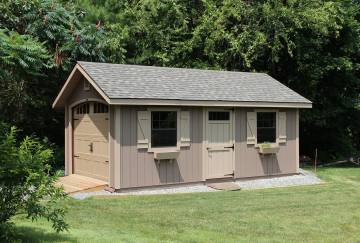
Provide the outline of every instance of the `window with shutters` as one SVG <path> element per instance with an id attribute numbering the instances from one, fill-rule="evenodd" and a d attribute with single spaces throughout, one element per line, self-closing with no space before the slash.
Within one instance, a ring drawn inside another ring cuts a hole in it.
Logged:
<path id="1" fill-rule="evenodd" d="M 276 112 L 257 112 L 257 142 L 258 144 L 265 143 L 275 143 L 276 141 Z"/>
<path id="2" fill-rule="evenodd" d="M 177 145 L 177 111 L 151 111 L 151 147 L 173 147 Z"/>

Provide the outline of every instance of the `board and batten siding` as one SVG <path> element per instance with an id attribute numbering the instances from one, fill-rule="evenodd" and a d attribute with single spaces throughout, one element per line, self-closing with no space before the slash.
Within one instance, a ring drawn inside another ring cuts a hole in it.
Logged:
<path id="1" fill-rule="evenodd" d="M 256 148 L 254 144 L 247 144 L 247 112 L 251 112 L 255 110 L 253 109 L 240 108 L 235 110 L 235 178 L 261 177 L 262 176 L 276 175 L 298 173 L 298 167 L 297 159 L 298 154 L 297 141 L 298 118 L 296 109 L 280 109 L 281 112 L 286 112 L 286 143 L 279 143 L 280 149 L 276 155 L 269 155 L 261 156 Z"/>
<path id="2" fill-rule="evenodd" d="M 145 149 L 137 148 L 137 111 L 146 109 L 148 107 L 125 106 L 121 106 L 120 121 L 121 125 L 120 154 L 120 188 L 127 188 L 151 186 L 182 183 L 197 182 L 202 181 L 202 145 L 203 131 L 202 108 L 186 108 L 190 113 L 190 146 L 186 147 L 182 147 L 179 155 L 178 160 L 155 162 L 153 153 L 149 152 Z"/>

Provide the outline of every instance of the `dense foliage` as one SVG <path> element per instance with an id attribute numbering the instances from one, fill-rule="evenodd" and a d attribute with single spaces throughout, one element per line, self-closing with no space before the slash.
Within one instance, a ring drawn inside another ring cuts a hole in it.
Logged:
<path id="1" fill-rule="evenodd" d="M 65 213 L 64 208 L 60 206 L 59 201 L 66 197 L 62 189 L 54 186 L 57 176 L 49 173 L 51 168 L 49 163 L 52 158 L 53 154 L 52 150 L 47 148 L 37 139 L 25 137 L 19 145 L 16 140 L 17 130 L 13 127 L 9 129 L 7 125 L 0 124 L 0 218 L 0 241 L 10 240 L 12 236 L 9 224 L 9 220 L 18 213 L 26 213 L 28 218 L 35 220 L 42 216 L 53 223 L 53 228 L 57 231 L 63 231 L 68 227 L 63 218 Z"/>
<path id="2" fill-rule="evenodd" d="M 101 21 L 108 32 L 107 50 L 111 50 L 108 61 L 153 65 L 266 72 L 309 99 L 314 102 L 314 108 L 301 113 L 301 152 L 312 156 L 315 148 L 319 149 L 321 158 L 326 159 L 350 155 L 360 149 L 360 112 L 358 107 L 360 88 L 360 4 L 350 0 L 294 0 L 234 1 L 230 0 L 218 1 L 207 0 L 187 1 L 180 0 L 154 1 L 143 0 L 133 1 L 110 1 L 78 0 L 79 6 L 87 11 L 86 18 L 88 22 Z"/>
<path id="3" fill-rule="evenodd" d="M 51 105 L 55 97 L 77 60 L 105 61 L 105 57 L 103 52 L 102 41 L 104 34 L 102 28 L 97 28 L 95 24 L 83 24 L 80 20 L 84 13 L 78 10 L 71 4 L 62 4 L 56 1 L 48 0 L 5 0 L 0 3 L 0 59 L 0 120 L 16 125 L 22 130 L 23 134 L 35 134 L 39 136 L 46 136 L 61 145 L 63 141 L 63 113 L 52 110 Z"/>
<path id="4" fill-rule="evenodd" d="M 360 3 L 350 0 L 263 0 L 259 1 L 169 0 L 101 0 L 79 0 L 75 2 L 66 0 L 4 0 L 0 5 L 0 108 L 0 118 L 21 128 L 23 133 L 49 137 L 51 141 L 63 146 L 63 113 L 51 110 L 51 104 L 74 64 L 76 60 L 106 61 L 116 63 L 133 63 L 151 65 L 266 72 L 314 102 L 314 108 L 301 113 L 301 153 L 312 156 L 315 148 L 319 149 L 322 158 L 347 156 L 360 150 L 359 106 L 360 80 L 359 66 L 360 48 Z"/>

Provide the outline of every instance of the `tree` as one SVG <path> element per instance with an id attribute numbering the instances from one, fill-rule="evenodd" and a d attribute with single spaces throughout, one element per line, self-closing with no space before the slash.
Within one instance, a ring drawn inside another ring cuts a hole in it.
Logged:
<path id="1" fill-rule="evenodd" d="M 68 226 L 64 220 L 65 211 L 60 201 L 66 197 L 61 187 L 54 187 L 58 176 L 50 174 L 50 165 L 49 163 L 52 158 L 53 153 L 51 149 L 46 148 L 37 138 L 25 137 L 19 145 L 16 140 L 17 132 L 15 127 L 9 128 L 5 124 L 0 124 L 0 221 L 0 240 L 8 240 L 13 236 L 9 233 L 10 226 L 9 221 L 15 214 L 25 212 L 28 218 L 35 220 L 42 216 L 52 223 L 53 227 L 57 232 L 66 230 Z"/>
<path id="2" fill-rule="evenodd" d="M 64 4 L 60 1 L 48 0 L 4 0 L 0 5 L 0 30 L 1 36 L 0 53 L 6 53 L 13 62 L 8 62 L 4 59 L 0 58 L 0 69 L 5 71 L 0 74 L 0 79 L 2 91 L 0 101 L 0 120 L 13 124 L 21 129 L 22 134 L 36 134 L 41 137 L 46 136 L 61 146 L 63 142 L 63 112 L 54 111 L 50 106 L 77 60 L 102 61 L 106 60 L 103 49 L 105 34 L 101 26 L 96 26 L 96 23 L 84 24 L 80 21 L 84 14 L 71 3 Z M 19 41 L 23 39 L 28 43 Z M 33 48 L 39 48 L 38 52 Z"/>
<path id="3" fill-rule="evenodd" d="M 227 0 L 221 1 L 205 0 L 201 1 L 165 0 L 149 1 L 145 0 L 129 1 L 118 1 L 110 0 L 102 1 L 78 0 L 78 5 L 88 11 L 87 21 L 101 21 L 108 32 L 108 47 L 111 51 L 110 60 L 119 63 L 124 62 L 151 65 L 204 68 L 230 70 L 265 72 L 314 102 L 314 109 L 301 112 L 301 152 L 311 156 L 315 148 L 319 148 L 321 160 L 332 159 L 350 154 L 360 150 L 360 143 L 358 136 L 360 129 L 356 124 L 360 115 L 358 107 L 360 88 L 360 30 L 360 4 L 351 0 L 324 0 L 320 1 L 308 0 L 235 1 Z"/>

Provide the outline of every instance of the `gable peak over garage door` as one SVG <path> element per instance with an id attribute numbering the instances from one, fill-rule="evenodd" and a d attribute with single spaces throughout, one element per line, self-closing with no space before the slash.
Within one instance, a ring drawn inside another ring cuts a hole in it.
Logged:
<path id="1" fill-rule="evenodd" d="M 79 84 L 81 82 L 87 81 L 91 88 L 93 88 L 108 104 L 110 101 L 108 97 L 103 91 L 91 78 L 79 64 L 76 64 L 58 95 L 52 105 L 53 108 L 61 108 L 65 107 L 67 101 L 70 96 Z"/>

